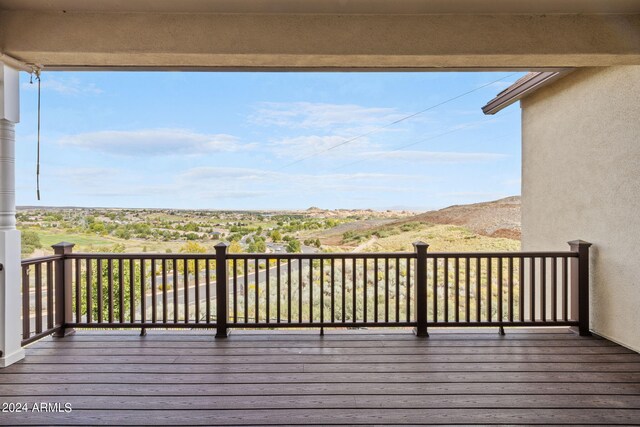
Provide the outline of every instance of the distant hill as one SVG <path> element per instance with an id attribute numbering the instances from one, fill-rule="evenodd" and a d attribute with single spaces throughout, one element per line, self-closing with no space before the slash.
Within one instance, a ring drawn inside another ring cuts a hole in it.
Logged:
<path id="1" fill-rule="evenodd" d="M 521 203 L 520 196 L 512 196 L 500 200 L 464 205 L 456 205 L 435 211 L 431 211 L 397 221 L 393 224 L 402 224 L 410 222 L 418 222 L 434 224 L 448 224 L 462 226 L 469 229 L 478 234 L 493 237 L 500 237 L 520 240 L 521 234 Z"/>

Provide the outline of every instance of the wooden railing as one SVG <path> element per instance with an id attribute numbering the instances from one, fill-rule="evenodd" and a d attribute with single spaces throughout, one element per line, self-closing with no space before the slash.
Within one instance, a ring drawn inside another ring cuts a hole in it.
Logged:
<path id="1" fill-rule="evenodd" d="M 22 261 L 22 331 L 23 345 L 31 342 L 56 332 L 59 328 L 59 324 L 56 320 L 56 311 L 58 307 L 55 303 L 55 282 L 56 272 L 60 270 L 61 256 L 55 255 L 46 257 L 35 258 Z"/>
<path id="2" fill-rule="evenodd" d="M 28 343 L 52 333 L 62 337 L 74 328 L 139 328 L 144 332 L 148 328 L 217 328 L 217 337 L 226 337 L 230 328 L 296 328 L 413 326 L 418 336 L 427 336 L 429 327 L 454 326 L 459 327 L 504 326 L 578 326 L 581 334 L 589 335 L 589 244 L 581 241 L 570 242 L 569 252 L 430 253 L 426 243 L 415 243 L 415 252 L 387 253 L 258 254 L 227 254 L 227 244 L 217 244 L 215 254 L 119 254 L 72 253 L 72 244 L 55 244 L 55 256 L 23 260 L 23 344 Z"/>

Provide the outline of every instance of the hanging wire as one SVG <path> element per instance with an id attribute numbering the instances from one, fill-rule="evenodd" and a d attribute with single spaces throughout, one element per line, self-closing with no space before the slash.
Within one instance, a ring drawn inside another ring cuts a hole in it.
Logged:
<path id="1" fill-rule="evenodd" d="M 40 70 L 37 68 L 34 72 L 36 80 L 38 85 L 37 92 L 38 92 L 37 97 L 37 149 L 36 172 L 36 184 L 37 200 L 40 201 L 41 200 L 40 195 L 40 144 L 41 122 L 41 83 Z"/>
<path id="2" fill-rule="evenodd" d="M 408 115 L 367 132 L 361 134 L 319 151 L 292 161 L 274 170 L 279 171 L 320 155 L 337 148 L 353 142 L 364 137 L 374 134 L 394 125 L 434 109 L 487 87 L 517 74 L 516 72 L 500 77 L 500 78 L 482 85 L 430 106 L 419 111 Z"/>

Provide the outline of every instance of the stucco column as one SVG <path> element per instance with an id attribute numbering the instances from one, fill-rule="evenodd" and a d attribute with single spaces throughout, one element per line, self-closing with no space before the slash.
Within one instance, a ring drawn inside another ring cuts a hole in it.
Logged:
<path id="1" fill-rule="evenodd" d="M 20 232 L 16 229 L 15 186 L 15 125 L 19 120 L 19 71 L 0 62 L 0 266 L 0 367 L 5 367 L 24 358 L 24 351 L 21 346 L 22 325 L 21 320 L 21 268 L 20 263 L 21 249 Z"/>

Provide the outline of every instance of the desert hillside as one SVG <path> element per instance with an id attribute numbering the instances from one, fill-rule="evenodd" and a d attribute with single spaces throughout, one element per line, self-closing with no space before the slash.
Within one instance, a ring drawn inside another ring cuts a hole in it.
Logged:
<path id="1" fill-rule="evenodd" d="M 396 224 L 402 224 L 410 222 L 417 222 L 435 224 L 446 224 L 462 226 L 478 234 L 491 237 L 501 237 L 520 240 L 521 234 L 521 209 L 520 196 L 513 196 L 494 201 L 464 205 L 455 205 L 439 210 L 426 212 L 418 215 L 397 221 Z"/>

